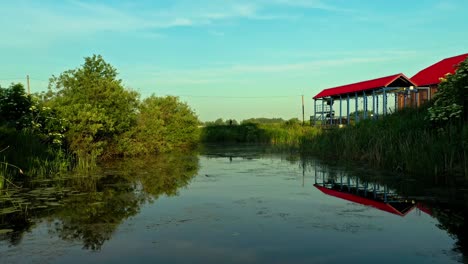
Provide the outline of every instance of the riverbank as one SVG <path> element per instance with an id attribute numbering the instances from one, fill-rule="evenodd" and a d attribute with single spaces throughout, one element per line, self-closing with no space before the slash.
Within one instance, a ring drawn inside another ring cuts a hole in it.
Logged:
<path id="1" fill-rule="evenodd" d="M 401 173 L 408 173 L 440 178 L 439 181 L 445 182 L 468 178 L 468 157 L 467 153 L 468 135 L 468 125 L 448 125 L 442 129 L 431 126 L 427 119 L 428 105 L 420 108 L 409 108 L 389 115 L 379 120 L 364 120 L 353 126 L 325 129 L 318 127 L 302 126 L 298 124 L 292 125 L 286 123 L 280 124 L 253 124 L 209 126 L 202 128 L 201 137 L 202 143 L 258 143 L 272 145 L 282 149 L 295 149 L 305 155 L 312 155 L 328 160 L 337 160 L 341 162 L 356 162 L 369 164 L 371 167 L 384 169 Z"/>
<path id="2" fill-rule="evenodd" d="M 300 148 L 303 143 L 304 138 L 312 138 L 321 133 L 321 129 L 319 128 L 307 126 L 302 126 L 297 123 L 292 123 L 284 122 L 282 123 L 261 124 L 247 123 L 239 125 L 215 125 L 207 126 L 202 128 L 200 141 L 203 143 L 219 143 L 223 144 L 230 143 L 246 143 L 267 144 L 283 148 Z"/>
<path id="3" fill-rule="evenodd" d="M 440 178 L 445 181 L 463 178 L 466 179 L 468 170 L 467 144 L 468 138 L 468 128 L 466 124 L 461 126 L 449 125 L 443 130 L 432 127 L 426 119 L 427 113 L 427 107 L 413 108 L 403 110 L 387 116 L 381 120 L 370 120 L 361 122 L 354 126 L 332 129 L 302 141 L 301 152 L 310 153 L 326 159 L 352 160 L 367 163 L 377 168 L 382 168 L 399 172 L 407 172 L 413 174 L 420 174 Z"/>

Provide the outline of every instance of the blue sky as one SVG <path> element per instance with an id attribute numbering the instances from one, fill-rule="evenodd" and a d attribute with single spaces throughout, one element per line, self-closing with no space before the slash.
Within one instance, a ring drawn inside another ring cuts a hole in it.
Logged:
<path id="1" fill-rule="evenodd" d="M 82 65 L 83 57 L 98 53 L 118 69 L 125 85 L 140 92 L 144 98 L 153 93 L 157 95 L 177 95 L 191 106 L 203 121 L 219 118 L 279 117 L 288 118 L 301 116 L 301 94 L 305 96 L 306 117 L 313 113 L 312 97 L 325 88 L 402 72 L 409 76 L 440 59 L 468 52 L 468 0 L 394 0 L 390 1 L 362 0 L 231 0 L 85 1 L 18 1 L 0 1 L 0 85 L 5 86 L 12 82 L 24 81 L 25 75 L 30 74 L 32 91 L 46 90 L 48 77 Z"/>

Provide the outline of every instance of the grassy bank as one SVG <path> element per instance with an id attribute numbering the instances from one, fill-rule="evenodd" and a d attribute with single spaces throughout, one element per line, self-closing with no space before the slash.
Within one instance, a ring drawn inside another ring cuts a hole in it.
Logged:
<path id="1" fill-rule="evenodd" d="M 298 124 L 279 123 L 269 124 L 258 124 L 246 123 L 248 124 L 234 125 L 213 125 L 202 128 L 201 137 L 201 141 L 205 143 L 250 143 L 269 144 L 281 147 L 299 148 L 303 143 L 303 139 L 306 138 L 313 137 L 319 133 L 320 129 L 308 126 L 302 126 Z"/>
<path id="2" fill-rule="evenodd" d="M 368 120 L 346 128 L 329 130 L 311 138 L 305 139 L 301 147 L 304 152 L 313 153 L 322 157 L 344 160 L 363 161 L 376 167 L 412 173 L 438 177 L 442 179 L 448 179 L 456 177 L 468 177 L 468 159 L 467 155 L 468 135 L 468 125 L 449 125 L 442 130 L 431 127 L 426 118 L 427 114 L 427 107 L 416 109 L 406 109 L 388 116 L 381 120 L 375 121 Z"/>
<path id="3" fill-rule="evenodd" d="M 381 168 L 401 172 L 438 177 L 441 182 L 451 179 L 468 177 L 468 125 L 447 125 L 443 130 L 431 126 L 427 119 L 427 107 L 422 107 L 417 109 L 409 108 L 387 116 L 380 120 L 368 120 L 362 121 L 356 125 L 342 128 L 324 129 L 296 124 L 279 123 L 273 124 L 253 124 L 209 126 L 202 128 L 202 143 L 254 143 L 269 144 L 283 148 L 296 148 L 305 154 L 309 154 L 330 160 L 364 162 L 376 168 Z"/>
<path id="4" fill-rule="evenodd" d="M 2 142 L 3 151 L 0 152 L 0 177 L 8 179 L 17 178 L 33 177 L 35 178 L 46 177 L 50 178 L 62 171 L 66 171 L 70 163 L 70 155 L 64 155 L 62 150 L 50 146 L 40 141 L 37 136 L 26 131 L 18 131 L 13 128 L 2 126 L 0 129 L 0 142 Z"/>

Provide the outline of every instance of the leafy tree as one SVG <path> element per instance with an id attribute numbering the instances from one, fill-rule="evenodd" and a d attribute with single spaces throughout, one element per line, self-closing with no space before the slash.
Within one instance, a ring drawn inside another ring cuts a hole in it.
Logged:
<path id="1" fill-rule="evenodd" d="M 159 97 L 153 95 L 143 100 L 139 108 L 139 112 L 136 126 L 125 135 L 119 142 L 119 148 L 121 153 L 131 155 L 157 153 L 190 148 L 199 142 L 199 131 L 198 127 L 199 121 L 195 114 L 186 103 L 180 102 L 178 98 L 173 96 Z"/>
<path id="2" fill-rule="evenodd" d="M 32 104 L 31 100 L 31 96 L 27 95 L 25 92 L 23 85 L 18 83 L 19 84 L 13 84 L 8 88 L 0 88 L 0 122 L 6 125 L 16 127 L 18 130 L 28 125 L 25 118 L 30 113 L 30 109 Z"/>
<path id="3" fill-rule="evenodd" d="M 441 82 L 437 93 L 434 95 L 433 106 L 428 109 L 429 113 L 429 119 L 436 124 L 441 126 L 452 121 L 459 120 L 463 117 L 465 121 L 468 121 L 468 59 L 458 65 L 458 68 L 454 75 L 448 74 L 443 78 L 441 78 Z"/>
<path id="4" fill-rule="evenodd" d="M 214 125 L 224 125 L 225 124 L 223 119 L 221 118 L 219 118 L 214 121 Z"/>
<path id="5" fill-rule="evenodd" d="M 117 71 L 99 55 L 85 58 L 85 63 L 79 68 L 65 71 L 57 77 L 53 76 L 50 80 L 49 89 L 55 92 L 47 104 L 56 110 L 61 118 L 67 120 L 66 129 L 67 127 L 66 137 L 72 151 L 82 157 L 90 155 L 95 156 L 105 154 L 106 147 L 118 136 L 129 130 L 136 122 L 138 99 L 138 93 L 125 89 L 120 79 L 117 79 Z"/>
<path id="6" fill-rule="evenodd" d="M 269 124 L 280 123 L 284 123 L 285 121 L 284 119 L 280 118 L 250 118 L 242 121 L 241 124 Z"/>

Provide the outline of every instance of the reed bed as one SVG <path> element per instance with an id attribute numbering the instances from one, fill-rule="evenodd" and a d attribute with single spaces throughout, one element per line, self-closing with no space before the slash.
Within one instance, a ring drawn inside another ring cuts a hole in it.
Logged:
<path id="1" fill-rule="evenodd" d="M 319 133 L 321 129 L 308 126 L 302 126 L 298 124 L 276 123 L 274 124 L 257 124 L 227 125 L 223 125 L 209 126 L 202 128 L 201 141 L 205 143 L 247 143 L 268 144 L 279 147 L 298 148 L 303 144 L 303 140 Z"/>
<path id="2" fill-rule="evenodd" d="M 388 116 L 381 120 L 372 121 L 370 120 L 359 123 L 355 126 L 334 129 L 319 134 L 315 137 L 305 141 L 301 147 L 304 152 L 313 153 L 322 157 L 343 160 L 363 161 L 376 167 L 417 174 L 440 177 L 447 180 L 462 177 L 467 178 L 467 164 L 468 126 L 464 125 L 449 125 L 442 130 L 431 127 L 425 118 L 427 109 L 421 108 L 419 109 L 407 109 Z"/>

